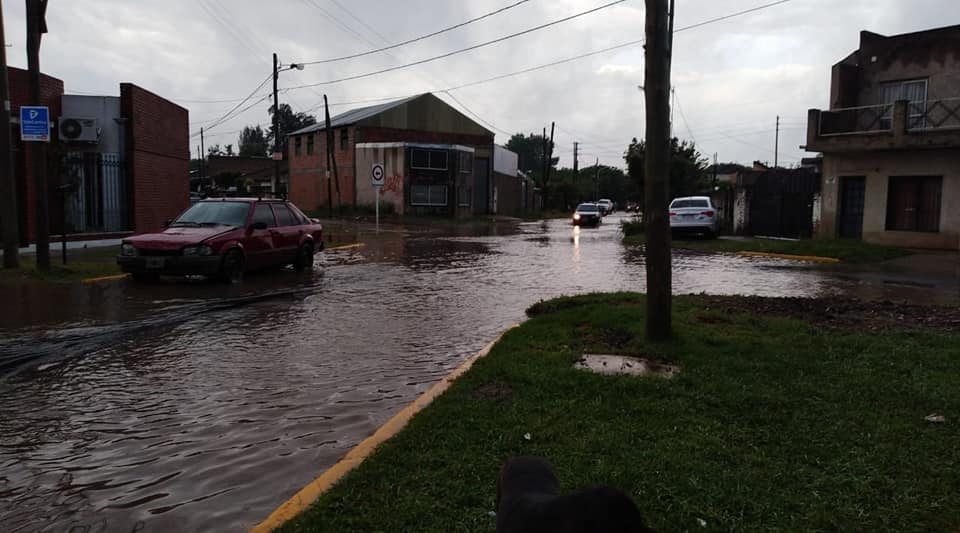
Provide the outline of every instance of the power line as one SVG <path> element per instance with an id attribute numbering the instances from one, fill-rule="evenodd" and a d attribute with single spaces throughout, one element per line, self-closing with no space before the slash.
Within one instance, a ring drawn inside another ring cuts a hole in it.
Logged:
<path id="1" fill-rule="evenodd" d="M 696 140 L 687 120 L 684 113 L 678 97 L 677 96 L 675 88 L 674 87 L 673 91 L 677 108 L 680 113 L 682 119 L 689 135 L 694 144 L 696 144 Z"/>
<path id="2" fill-rule="evenodd" d="M 616 0 L 603 5 L 563 18 L 502 37 L 428 58 L 405 64 L 365 73 L 327 81 L 290 87 L 287 89 L 295 89 L 315 87 L 360 79 L 407 68 L 435 61 L 474 50 L 530 33 L 599 11 L 627 1 L 628 0 Z"/>
<path id="3" fill-rule="evenodd" d="M 443 29 L 398 43 L 376 49 L 354 54 L 333 58 L 308 62 L 303 63 L 308 65 L 313 64 L 321 64 L 342 61 L 362 57 L 382 52 L 434 37 L 490 17 L 508 10 L 530 1 L 531 0 L 522 0 L 496 10 Z M 359 22 L 369 28 L 369 26 L 354 16 L 336 0 L 331 0 Z"/>
<path id="4" fill-rule="evenodd" d="M 491 123 L 482 118 L 481 116 L 474 112 L 449 91 L 443 91 L 443 93 L 447 95 L 462 107 L 469 113 L 479 120 L 479 121 L 493 129 L 507 136 L 508 138 L 514 134 L 497 127 Z"/>
<path id="5" fill-rule="evenodd" d="M 245 98 L 238 103 L 226 113 L 214 122 L 214 123 L 210 128 L 218 126 L 227 120 L 230 119 L 232 114 L 246 102 L 250 100 L 266 83 L 272 79 L 273 74 L 271 71 L 271 74 L 264 78 L 262 82 Z M 249 106 L 240 112 L 242 113 L 253 106 Z M 198 134 L 195 134 L 190 137 L 194 137 Z M 259 103 L 259 100 L 253 104 Z"/>

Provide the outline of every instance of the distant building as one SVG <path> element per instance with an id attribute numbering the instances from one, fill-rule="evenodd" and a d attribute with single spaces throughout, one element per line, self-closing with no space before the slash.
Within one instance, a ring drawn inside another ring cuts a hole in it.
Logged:
<path id="1" fill-rule="evenodd" d="M 756 162 L 753 168 L 738 172 L 732 192 L 726 198 L 732 197 L 734 202 L 732 217 L 733 230 L 735 234 L 787 238 L 809 238 L 813 236 L 817 222 L 817 211 L 820 200 L 820 174 L 811 168 L 770 168 Z"/>
<path id="2" fill-rule="evenodd" d="M 161 97 L 130 83 L 120 83 L 120 96 L 65 95 L 63 81 L 41 74 L 41 104 L 49 107 L 52 127 L 51 139 L 47 147 L 47 171 L 50 232 L 54 238 L 64 231 L 85 236 L 153 231 L 163 229 L 165 220 L 175 216 L 189 205 L 189 135 L 187 110 Z M 35 242 L 35 183 L 31 152 L 37 143 L 20 141 L 18 125 L 12 125 L 12 143 L 21 245 Z M 9 67 L 8 71 L 12 115 L 18 120 L 20 107 L 28 104 L 28 74 L 25 70 Z"/>
<path id="3" fill-rule="evenodd" d="M 822 152 L 823 183 L 822 213 L 819 236 L 861 239 L 878 244 L 960 250 L 960 25 L 888 37 L 862 30 L 859 49 L 832 67 L 830 110 L 809 110 L 806 151 Z"/>
<path id="4" fill-rule="evenodd" d="M 233 156 L 210 155 L 207 159 L 205 169 L 206 174 L 216 187 L 222 189 L 224 183 L 232 181 L 239 191 L 244 184 L 249 185 L 250 192 L 271 191 L 275 170 L 275 161 L 269 157 Z M 285 193 L 287 189 L 289 160 L 282 160 L 280 166 L 278 193 Z M 196 190 L 196 186 L 191 186 L 192 190 Z"/>
<path id="5" fill-rule="evenodd" d="M 489 213 L 494 210 L 494 182 L 493 178 L 494 134 L 430 93 L 345 112 L 331 119 L 337 177 L 326 161 L 327 136 L 323 122 L 291 133 L 288 140 L 289 178 L 290 199 L 306 210 L 317 210 L 331 205 L 372 205 L 376 199 L 371 181 L 372 165 L 384 165 L 386 183 L 382 195 L 382 201 L 392 204 L 396 213 L 433 214 L 445 216 L 464 216 Z"/>

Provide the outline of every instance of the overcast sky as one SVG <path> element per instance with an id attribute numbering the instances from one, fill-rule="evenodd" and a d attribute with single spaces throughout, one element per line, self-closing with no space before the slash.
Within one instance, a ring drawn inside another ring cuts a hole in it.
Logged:
<path id="1" fill-rule="evenodd" d="M 285 63 L 321 60 L 365 51 L 417 37 L 509 5 L 519 0 L 106 0 L 50 0 L 41 56 L 42 71 L 65 81 L 66 93 L 119 94 L 119 82 L 133 82 L 189 108 L 192 133 L 226 113 L 270 75 L 273 51 Z M 792 0 L 784 4 L 676 34 L 673 76 L 676 94 L 675 133 L 685 139 L 695 139 L 702 154 L 744 163 L 773 160 L 775 117 L 781 115 L 780 160 L 788 166 L 807 154 L 797 147 L 804 143 L 806 109 L 828 106 L 830 66 L 857 48 L 860 29 L 893 35 L 960 23 L 960 0 Z M 582 142 L 582 166 L 595 160 L 623 167 L 621 155 L 630 138 L 643 135 L 643 47 L 635 45 L 556 66 L 444 93 L 444 89 L 549 63 L 643 38 L 643 0 L 629 0 L 597 12 L 496 44 L 415 67 L 357 80 L 283 92 L 280 99 L 299 111 L 312 111 L 327 93 L 334 115 L 353 107 L 352 102 L 432 91 L 469 115 L 478 114 L 502 145 L 512 132 L 538 132 L 555 120 L 557 149 L 563 166 L 571 166 L 573 141 Z M 430 39 L 382 53 L 280 73 L 280 88 L 327 81 L 412 62 L 490 40 L 606 4 L 611 0 L 530 0 L 497 15 Z M 769 3 L 774 0 L 677 0 L 677 28 Z M 3 2 L 9 65 L 26 67 L 24 1 Z M 207 131 L 207 143 L 236 144 L 238 130 L 248 124 L 268 124 L 267 101 L 258 97 L 248 111 Z M 200 139 L 190 139 L 194 154 Z M 269 82 L 257 94 L 269 92 Z"/>

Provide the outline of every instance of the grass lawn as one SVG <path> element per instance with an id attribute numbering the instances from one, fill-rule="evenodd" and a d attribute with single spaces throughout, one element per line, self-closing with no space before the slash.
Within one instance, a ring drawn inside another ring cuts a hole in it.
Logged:
<path id="1" fill-rule="evenodd" d="M 68 261 L 66 265 L 62 265 L 60 248 L 58 243 L 53 243 L 50 249 L 51 269 L 47 272 L 41 272 L 36 269 L 35 255 L 20 255 L 20 270 L 10 270 L 0 269 L 0 283 L 14 283 L 26 280 L 42 281 L 57 283 L 75 283 L 84 279 L 121 274 L 121 270 L 116 263 L 116 256 L 119 248 L 115 246 L 68 250 Z"/>
<path id="2" fill-rule="evenodd" d="M 540 455 L 553 463 L 565 491 L 601 483 L 614 485 L 634 497 L 650 526 L 661 531 L 698 530 L 726 530 L 914 530 L 956 530 L 960 525 L 960 386 L 960 336 L 955 328 L 897 330 L 892 327 L 831 326 L 824 312 L 808 311 L 815 323 L 771 313 L 747 314 L 761 300 L 728 299 L 741 304 L 727 307 L 716 297 L 688 296 L 674 298 L 676 339 L 669 344 L 647 345 L 643 339 L 643 297 L 634 293 L 564 298 L 534 306 L 531 320 L 506 334 L 493 350 L 397 435 L 299 517 L 284 526 L 283 531 L 494 531 L 495 480 L 503 460 L 514 455 Z M 647 354 L 682 366 L 673 380 L 654 378 L 602 377 L 571 368 L 582 353 Z M 946 424 L 927 423 L 923 417 L 936 411 L 947 415 Z M 901 311 L 893 310 L 891 321 L 904 320 Z"/>
<path id="3" fill-rule="evenodd" d="M 693 237 L 685 239 L 673 239 L 672 244 L 673 248 L 733 253 L 742 251 L 775 253 L 808 256 L 828 257 L 851 263 L 874 263 L 905 256 L 912 255 L 910 251 L 900 248 L 876 245 L 854 240 L 828 239 L 810 239 L 795 241 L 787 241 L 764 239 L 749 240 L 701 239 Z M 641 244 L 646 241 L 643 234 L 633 234 L 624 236 L 624 244 Z"/>

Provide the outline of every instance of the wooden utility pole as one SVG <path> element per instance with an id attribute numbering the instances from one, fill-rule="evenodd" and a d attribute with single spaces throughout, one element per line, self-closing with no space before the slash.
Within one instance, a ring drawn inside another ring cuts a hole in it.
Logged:
<path id="1" fill-rule="evenodd" d="M 776 119 L 775 147 L 774 154 L 774 172 L 778 167 L 778 155 L 779 135 L 779 131 L 780 123 L 779 116 L 777 116 Z"/>
<path id="2" fill-rule="evenodd" d="M 49 236 L 49 205 L 47 175 L 46 142 L 36 142 L 31 145 L 32 159 L 32 170 L 34 178 L 35 222 L 36 259 L 37 268 L 41 271 L 48 271 L 50 267 Z M 45 20 L 46 0 L 26 0 L 28 73 L 30 105 L 41 106 L 40 93 L 40 77 L 39 56 L 42 34 L 47 32 Z"/>
<path id="3" fill-rule="evenodd" d="M 670 0 L 669 10 L 666 0 L 645 0 L 646 12 L 645 31 L 646 35 L 644 92 L 646 108 L 646 148 L 644 188 L 645 196 L 644 222 L 646 229 L 646 265 L 647 287 L 646 314 L 646 336 L 649 341 L 664 341 L 671 337 L 672 288 L 670 225 L 668 213 L 669 193 L 668 186 L 671 154 L 670 129 L 670 78 L 672 47 L 672 27 L 674 0 Z"/>
<path id="4" fill-rule="evenodd" d="M 19 268 L 19 223 L 16 184 L 11 147 L 11 137 L 10 118 L 11 108 L 9 92 L 5 46 L 0 46 L 0 101 L 3 105 L 0 109 L 0 162 L 0 226 L 2 226 L 3 252 L 3 268 Z M 0 5 L 0 44 L 5 43 L 5 38 L 2 13 L 2 5 Z"/>
<path id="5" fill-rule="evenodd" d="M 328 158 L 328 177 L 331 166 L 333 171 L 333 180 L 336 191 L 337 203 L 338 209 L 342 210 L 341 195 L 339 182 L 337 165 L 335 157 L 334 146 L 335 136 L 332 129 L 328 105 L 326 95 L 324 95 L 325 119 L 325 125 L 327 136 Z M 328 181 L 328 197 L 331 204 L 331 216 L 332 214 L 332 197 L 329 196 L 329 179 Z"/>
<path id="6" fill-rule="evenodd" d="M 274 142 L 272 157 L 274 161 L 274 172 L 272 188 L 271 192 L 276 193 L 280 182 L 280 167 L 282 156 L 280 153 L 280 135 L 278 97 L 278 86 L 279 64 L 278 55 L 273 52 L 273 120 L 272 122 Z"/>
<path id="7" fill-rule="evenodd" d="M 596 194 L 595 199 L 599 200 L 600 196 L 600 174 L 599 159 L 597 156 L 595 164 L 595 180 Z"/>

